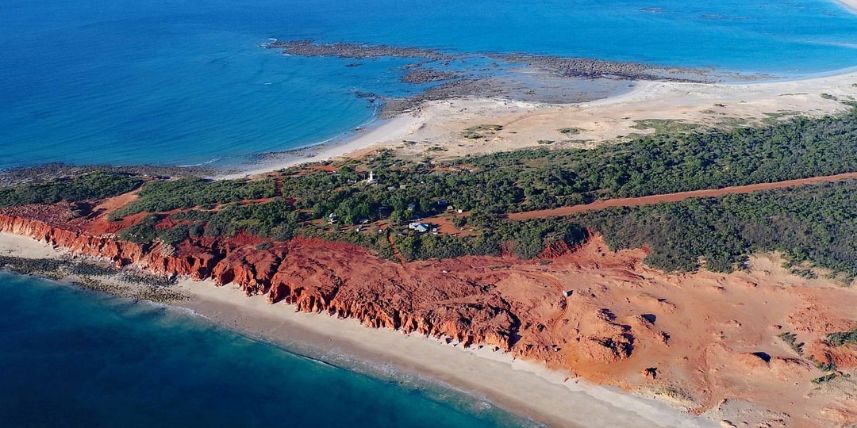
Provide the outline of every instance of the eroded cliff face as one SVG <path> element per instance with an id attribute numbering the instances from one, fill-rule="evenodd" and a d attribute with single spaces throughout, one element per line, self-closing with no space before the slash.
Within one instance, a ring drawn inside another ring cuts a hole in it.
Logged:
<path id="1" fill-rule="evenodd" d="M 510 257 L 473 257 L 405 263 L 381 259 L 360 246 L 302 238 L 272 243 L 246 234 L 224 239 L 202 238 L 183 242 L 174 249 L 114 240 L 115 225 L 105 224 L 104 215 L 78 219 L 63 205 L 27 207 L 0 211 L 0 231 L 31 237 L 79 254 L 106 258 L 119 265 L 135 265 L 157 273 L 212 280 L 220 285 L 234 283 L 249 295 L 265 295 L 272 304 L 290 303 L 297 310 L 358 319 L 367 326 L 413 332 L 471 345 L 486 345 L 595 381 L 667 397 L 695 412 L 709 412 L 724 419 L 784 426 L 835 426 L 857 422 L 857 403 L 849 381 L 820 386 L 810 381 L 824 374 L 814 363 L 831 362 L 847 370 L 855 367 L 857 348 L 827 346 L 825 335 L 857 326 L 857 292 L 822 280 L 808 280 L 789 275 L 775 258 L 754 258 L 751 272 L 667 274 L 645 267 L 643 250 L 611 252 L 597 235 L 581 248 L 551 247 L 536 260 L 526 261 Z M 807 347 L 801 354 L 777 337 L 786 332 L 793 332 Z"/>
<path id="2" fill-rule="evenodd" d="M 235 283 L 248 295 L 266 294 L 271 303 L 284 301 L 306 312 L 325 312 L 335 316 L 354 318 L 371 327 L 382 327 L 452 339 L 467 345 L 477 343 L 491 345 L 507 351 L 512 350 L 519 321 L 510 310 L 510 304 L 485 285 L 451 276 L 442 279 L 418 274 L 419 270 L 406 269 L 394 263 L 376 258 L 361 247 L 307 239 L 297 239 L 282 243 L 270 243 L 247 235 L 224 240 L 207 238 L 184 242 L 175 249 L 166 249 L 158 244 L 147 246 L 117 240 L 108 236 L 94 236 L 88 232 L 84 222 L 56 226 L 44 221 L 7 214 L 0 214 L 0 231 L 30 237 L 70 251 L 76 254 L 109 259 L 118 266 L 134 265 L 158 274 L 188 276 L 197 279 L 212 279 L 219 285 Z"/>

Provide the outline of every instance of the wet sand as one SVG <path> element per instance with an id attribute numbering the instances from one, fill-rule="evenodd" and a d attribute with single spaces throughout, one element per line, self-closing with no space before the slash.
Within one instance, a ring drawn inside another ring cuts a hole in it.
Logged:
<path id="1" fill-rule="evenodd" d="M 279 159 L 261 163 L 242 171 L 227 174 L 216 178 L 223 179 L 234 179 L 261 174 L 311 162 L 319 162 L 354 154 L 358 152 L 375 146 L 378 141 L 394 140 L 400 136 L 405 136 L 417 131 L 422 123 L 418 117 L 410 114 L 404 114 L 391 119 L 380 121 L 341 139 L 314 146 L 282 153 Z"/>

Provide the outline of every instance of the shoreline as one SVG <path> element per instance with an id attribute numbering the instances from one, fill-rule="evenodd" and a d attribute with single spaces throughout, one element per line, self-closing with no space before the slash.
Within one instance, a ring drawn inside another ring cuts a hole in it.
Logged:
<path id="1" fill-rule="evenodd" d="M 419 155 L 448 159 L 474 154 L 481 154 L 540 147 L 541 135 L 531 137 L 528 142 L 521 139 L 533 133 L 526 133 L 511 144 L 494 145 L 488 150 L 450 149 L 459 133 L 419 132 L 431 127 L 448 129 L 460 121 L 462 125 L 501 122 L 514 115 L 511 119 L 516 122 L 526 120 L 528 116 L 543 117 L 547 111 L 604 120 L 594 123 L 605 129 L 621 119 L 630 120 L 648 119 L 686 121 L 687 112 L 679 109 L 698 108 L 703 104 L 719 106 L 724 102 L 747 104 L 746 96 L 757 98 L 754 93 L 768 92 L 767 109 L 731 114 L 727 111 L 718 111 L 717 115 L 730 119 L 758 118 L 765 115 L 827 114 L 837 112 L 836 106 L 803 105 L 790 103 L 781 109 L 774 98 L 801 95 L 807 89 L 818 92 L 826 87 L 843 89 L 845 79 L 852 85 L 848 101 L 857 101 L 857 66 L 831 71 L 744 82 L 695 83 L 670 81 L 624 80 L 630 88 L 590 101 L 561 103 L 525 100 L 497 97 L 456 96 L 423 102 L 413 109 L 388 118 L 381 117 L 377 110 L 372 119 L 329 139 L 286 150 L 255 154 L 271 158 L 221 168 L 164 166 L 111 166 L 48 164 L 0 170 L 0 177 L 29 176 L 29 170 L 48 177 L 54 169 L 59 171 L 92 168 L 123 170 L 139 170 L 157 175 L 165 173 L 206 177 L 217 180 L 246 178 L 305 164 L 357 156 L 382 148 L 397 150 L 411 156 Z M 562 147 L 562 143 L 575 147 L 591 148 L 602 143 L 619 141 L 626 136 L 638 133 L 631 125 L 618 126 L 612 135 L 603 135 L 602 130 L 594 130 L 596 135 L 582 134 L 569 141 L 559 140 L 553 147 Z M 833 0 L 856 13 L 857 0 Z M 635 105 L 619 112 L 607 106 L 620 107 L 624 102 Z M 632 118 L 630 113 L 647 113 L 637 118 Z M 673 110 L 670 117 L 664 114 L 667 109 Z M 646 106 L 645 103 L 659 103 L 655 106 Z M 548 135 L 548 139 L 564 136 Z M 781 94 L 772 94 L 779 87 Z M 403 147 L 406 141 L 412 147 Z"/>
<path id="2" fill-rule="evenodd" d="M 847 10 L 855 14 L 857 14 L 857 0 L 834 0 L 834 1 L 842 6 Z"/>
<path id="3" fill-rule="evenodd" d="M 465 97 L 425 102 L 412 112 L 406 112 L 389 119 L 378 119 L 360 131 L 346 133 L 332 140 L 284 152 L 314 151 L 311 156 L 294 156 L 281 161 L 261 162 L 236 172 L 213 176 L 217 179 L 232 179 L 250 177 L 304 164 L 358 155 L 382 148 L 392 149 L 409 156 L 423 156 L 431 154 L 442 159 L 538 147 L 537 141 L 558 142 L 550 147 L 591 147 L 608 141 L 620 141 L 630 135 L 641 134 L 636 122 L 644 120 L 668 120 L 712 126 L 771 118 L 831 114 L 844 110 L 844 102 L 857 100 L 857 67 L 783 80 L 770 80 L 754 82 L 702 83 L 647 81 L 629 82 L 630 90 L 592 101 L 566 104 L 544 103 L 496 98 Z M 485 123 L 511 123 L 528 126 L 495 137 L 488 148 L 476 141 L 461 141 L 461 130 Z M 585 131 L 568 141 L 558 140 L 568 136 L 556 135 L 556 130 L 571 124 Z"/>
<path id="4" fill-rule="evenodd" d="M 340 157 L 344 157 L 365 149 L 371 148 L 379 139 L 384 140 L 393 139 L 397 136 L 405 136 L 412 132 L 422 124 L 418 117 L 409 113 L 405 113 L 389 119 L 375 119 L 359 130 L 353 130 L 319 143 L 275 153 L 287 159 L 268 162 L 260 162 L 247 169 L 243 169 L 237 172 L 231 172 L 221 175 L 213 175 L 214 179 L 237 179 L 271 172 L 308 163 L 325 161 Z M 300 155 L 305 152 L 305 156 Z"/>
<path id="5" fill-rule="evenodd" d="M 293 349 L 296 344 L 308 347 L 323 360 L 346 357 L 346 361 L 355 358 L 371 367 L 389 367 L 446 384 L 472 396 L 476 393 L 502 408 L 553 426 L 585 427 L 632 426 L 714 426 L 713 421 L 688 415 L 664 403 L 577 380 L 530 361 L 516 360 L 505 354 L 487 349 L 466 349 L 441 343 L 437 340 L 415 334 L 406 335 L 392 330 L 368 328 L 351 319 L 339 319 L 323 314 L 298 312 L 267 303 L 263 296 L 246 297 L 241 290 L 230 285 L 217 288 L 214 284 L 182 282 L 179 289 L 192 296 L 190 301 L 177 304 L 203 315 L 217 323 Z M 594 414 L 596 420 L 604 420 L 599 424 L 592 424 Z"/>
<path id="6" fill-rule="evenodd" d="M 477 398 L 484 397 L 501 408 L 552 426 L 586 427 L 639 426 L 665 427 L 672 426 L 716 426 L 713 420 L 688 414 L 664 402 L 577 380 L 538 363 L 514 359 L 508 355 L 487 349 L 464 349 L 416 334 L 406 335 L 397 331 L 365 327 L 352 319 L 340 319 L 324 314 L 299 312 L 283 303 L 270 305 L 264 296 L 248 297 L 234 285 L 218 287 L 211 281 L 193 281 L 183 278 L 175 288 L 189 299 L 168 303 L 172 307 L 188 309 L 218 325 L 291 349 L 309 349 L 323 360 L 327 358 L 348 362 L 359 361 L 365 368 L 393 367 L 395 372 L 412 373 L 421 378 L 438 381 Z M 26 258 L 52 257 L 58 258 L 67 253 L 30 238 L 0 232 L 0 252 Z"/>

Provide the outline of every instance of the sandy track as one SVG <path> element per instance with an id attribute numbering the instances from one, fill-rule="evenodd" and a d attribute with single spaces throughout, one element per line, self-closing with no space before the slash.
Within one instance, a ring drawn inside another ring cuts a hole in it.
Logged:
<path id="1" fill-rule="evenodd" d="M 734 194 L 745 194 L 760 191 L 773 190 L 810 185 L 857 179 L 857 172 L 834 175 L 814 177 L 776 182 L 719 188 L 639 197 L 602 200 L 587 204 L 567 206 L 551 209 L 512 213 L 507 216 L 510 220 L 525 220 L 564 216 L 572 214 L 616 207 L 631 207 L 683 201 L 692 198 L 717 197 Z"/>

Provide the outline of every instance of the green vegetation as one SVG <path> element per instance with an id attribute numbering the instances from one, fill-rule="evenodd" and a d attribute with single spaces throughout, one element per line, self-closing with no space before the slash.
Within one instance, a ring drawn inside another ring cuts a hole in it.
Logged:
<path id="1" fill-rule="evenodd" d="M 846 115 L 813 120 L 801 118 L 765 128 L 647 136 L 624 144 L 604 145 L 592 150 L 554 150 L 540 149 L 509 152 L 461 159 L 453 164 L 463 167 L 461 171 L 441 175 L 414 171 L 409 175 L 418 181 L 412 188 L 429 197 L 444 198 L 457 207 L 500 213 L 547 208 L 615 197 L 628 197 L 766 182 L 857 171 L 857 114 L 853 111 Z M 385 179 L 386 173 L 374 167 L 376 174 Z M 393 181 L 400 184 L 400 177 L 394 176 Z"/>
<path id="2" fill-rule="evenodd" d="M 803 355 L 804 342 L 797 342 L 797 337 L 794 333 L 790 332 L 785 332 L 776 336 L 788 345 L 794 351 L 799 355 Z"/>
<path id="3" fill-rule="evenodd" d="M 848 344 L 857 344 L 857 328 L 848 331 L 835 333 L 828 335 L 827 340 L 832 346 L 842 346 Z"/>
<path id="4" fill-rule="evenodd" d="M 585 224 L 603 234 L 613 249 L 650 247 L 651 251 L 646 260 L 649 265 L 671 271 L 691 271 L 699 268 L 701 259 L 709 270 L 729 271 L 739 266 L 750 253 L 760 251 L 780 251 L 794 262 L 810 262 L 818 266 L 846 273 L 849 278 L 857 277 L 857 245 L 852 238 L 857 232 L 857 182 L 840 182 L 821 186 L 808 186 L 792 189 L 704 199 L 692 199 L 677 203 L 647 206 L 630 209 L 612 209 L 576 216 L 572 220 Z"/>
<path id="5" fill-rule="evenodd" d="M 782 180 L 857 171 L 857 115 L 856 110 L 844 115 L 819 119 L 796 119 L 768 128 L 643 137 L 628 143 L 602 146 L 593 150 L 573 149 L 559 150 L 537 149 L 468 157 L 450 163 L 410 162 L 395 158 L 386 152 L 365 161 L 345 163 L 335 172 L 294 168 L 283 172 L 282 195 L 293 200 L 293 207 L 309 219 L 320 219 L 332 213 L 348 224 L 390 217 L 395 223 L 438 214 L 449 204 L 462 210 L 497 214 L 585 203 L 596 199 L 639 196 Z M 155 212 L 232 203 L 244 199 L 271 197 L 276 194 L 273 180 L 247 181 L 210 181 L 186 179 L 151 183 L 145 186 L 138 201 L 119 212 L 118 216 L 144 211 Z M 375 181 L 372 186 L 361 181 L 374 171 Z"/>
<path id="6" fill-rule="evenodd" d="M 457 257 L 467 255 L 499 255 L 506 251 L 524 259 L 530 259 L 536 257 L 549 245 L 560 242 L 564 242 L 572 245 L 583 242 L 586 238 L 586 231 L 578 225 L 561 219 L 553 219 L 516 223 L 488 217 L 470 219 L 470 224 L 475 225 L 483 231 L 479 235 L 470 237 L 454 237 L 446 235 L 419 234 L 411 233 L 396 240 L 396 248 L 404 258 L 408 260 Z"/>
<path id="7" fill-rule="evenodd" d="M 811 267 L 807 267 L 799 265 L 795 265 L 795 263 L 791 261 L 788 261 L 784 263 L 783 267 L 789 269 L 790 273 L 801 277 L 807 279 L 817 279 L 819 275 L 816 270 Z"/>
<path id="8" fill-rule="evenodd" d="M 468 128 L 463 132 L 462 137 L 469 139 L 480 139 L 495 135 L 497 131 L 498 132 L 504 128 L 500 125 L 492 125 L 488 124 L 486 125 L 479 125 Z"/>
<path id="9" fill-rule="evenodd" d="M 289 204 L 281 200 L 273 202 L 247 205 L 230 205 L 210 216 L 204 224 L 204 235 L 209 236 L 231 236 L 241 231 L 262 236 L 270 237 L 276 240 L 285 240 L 294 236 L 300 217 L 300 213 L 292 209 Z"/>
<path id="10" fill-rule="evenodd" d="M 574 135 L 578 134 L 583 131 L 579 128 L 571 127 L 565 127 L 567 128 L 562 128 L 558 130 L 561 133 L 567 135 Z"/>
<path id="11" fill-rule="evenodd" d="M 833 380 L 837 377 L 837 373 L 831 373 L 824 375 L 814 379 L 811 382 L 818 385 L 822 384 L 827 383 Z"/>
<path id="12" fill-rule="evenodd" d="M 822 371 L 829 372 L 837 370 L 837 368 L 834 362 L 824 363 L 819 362 L 813 358 L 811 356 L 810 359 L 815 365 L 816 367 L 817 368 Z"/>
<path id="13" fill-rule="evenodd" d="M 121 232 L 121 238 L 142 243 L 158 241 L 173 245 L 188 237 L 235 235 L 241 231 L 281 241 L 300 234 L 352 242 L 372 248 L 384 257 L 399 255 L 407 259 L 441 258 L 473 254 L 513 253 L 525 258 L 535 257 L 548 245 L 562 241 L 574 245 L 585 239 L 587 229 L 602 233 L 613 248 L 650 247 L 647 263 L 666 270 L 696 270 L 703 264 L 712 270 L 727 271 L 736 268 L 754 251 L 782 251 L 800 270 L 821 267 L 857 277 L 857 244 L 850 238 L 857 235 L 857 183 L 850 182 L 627 209 L 614 209 L 562 218 L 517 222 L 504 220 L 505 213 L 585 203 L 597 199 L 640 196 L 766 182 L 857 171 L 857 111 L 818 119 L 796 118 L 766 128 L 675 132 L 642 137 L 627 143 L 606 145 L 590 150 L 558 150 L 538 149 L 474 156 L 443 163 L 405 161 L 385 151 L 370 158 L 284 170 L 278 176 L 254 180 L 217 181 L 197 179 L 148 181 L 139 192 L 139 199 L 113 214 L 114 219 L 137 213 L 148 213 L 139 223 Z M 4 205 L 112 196 L 137 187 L 143 181 L 136 177 L 94 174 L 47 184 L 4 189 L 0 195 Z M 454 226 L 468 229 L 461 237 L 408 231 L 407 222 L 459 210 L 470 212 L 468 217 L 455 217 Z M 484 125 L 469 129 L 474 132 L 496 132 L 500 126 Z M 685 124 L 646 123 L 639 126 L 673 127 Z"/>
<path id="14" fill-rule="evenodd" d="M 274 197 L 276 192 L 274 180 L 270 179 L 254 180 L 225 180 L 217 181 L 194 178 L 184 178 L 179 180 L 161 181 L 153 181 L 144 186 L 140 193 L 140 198 L 122 209 L 114 213 L 114 219 L 127 215 L 142 212 L 160 212 L 178 209 L 187 209 L 197 207 L 203 207 L 240 201 Z"/>
<path id="15" fill-rule="evenodd" d="M 156 230 L 156 226 L 163 218 L 163 216 L 155 214 L 150 214 L 141 221 L 130 227 L 121 231 L 118 235 L 120 239 L 138 243 L 148 243 L 154 241 L 158 236 L 158 231 Z"/>
<path id="16" fill-rule="evenodd" d="M 82 175 L 74 178 L 55 180 L 50 182 L 24 185 L 15 187 L 0 188 L 0 207 L 5 207 L 29 204 L 39 204 L 54 203 L 62 201 L 75 202 L 79 201 L 101 199 L 129 192 L 139 187 L 143 182 L 142 178 L 124 174 L 116 174 L 100 172 L 95 172 Z"/>
<path id="17" fill-rule="evenodd" d="M 644 120 L 635 120 L 635 125 L 631 126 L 632 129 L 645 130 L 652 129 L 657 134 L 668 134 L 686 133 L 699 128 L 699 125 L 686 123 L 680 120 L 660 119 L 646 119 Z"/>
<path id="18" fill-rule="evenodd" d="M 767 125 L 774 125 L 785 119 L 797 116 L 800 113 L 793 111 L 785 110 L 781 110 L 775 113 L 764 113 L 765 117 L 761 122 Z"/>

